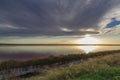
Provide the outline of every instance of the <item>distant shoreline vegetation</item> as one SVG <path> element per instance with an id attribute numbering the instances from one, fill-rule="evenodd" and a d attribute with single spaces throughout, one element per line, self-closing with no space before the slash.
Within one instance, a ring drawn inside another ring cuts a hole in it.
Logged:
<path id="1" fill-rule="evenodd" d="M 0 43 L 0 46 L 120 46 L 120 44 L 19 44 L 5 43 Z"/>

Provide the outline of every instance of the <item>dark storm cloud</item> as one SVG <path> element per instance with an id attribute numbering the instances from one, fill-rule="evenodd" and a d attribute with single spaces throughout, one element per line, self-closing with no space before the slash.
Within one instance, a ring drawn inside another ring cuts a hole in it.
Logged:
<path id="1" fill-rule="evenodd" d="M 0 0 L 0 35 L 49 35 L 72 35 L 93 34 L 97 34 L 98 32 L 97 30 L 99 29 L 98 24 L 102 16 L 115 4 L 119 2 L 119 0 Z M 69 32 L 66 32 L 61 30 L 61 27 L 70 29 L 73 31 Z M 77 31 L 81 29 L 94 29 L 97 31 Z"/>

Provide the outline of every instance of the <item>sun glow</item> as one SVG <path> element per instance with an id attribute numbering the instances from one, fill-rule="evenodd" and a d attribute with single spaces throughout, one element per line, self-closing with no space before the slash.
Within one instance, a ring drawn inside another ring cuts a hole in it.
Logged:
<path id="1" fill-rule="evenodd" d="M 96 38 L 88 36 L 84 36 L 86 37 L 78 40 L 77 39 L 77 43 L 82 44 L 99 44 L 100 42 L 100 40 Z M 91 52 L 92 51 L 98 47 L 99 46 L 79 46 L 79 48 L 83 50 L 87 53 Z"/>

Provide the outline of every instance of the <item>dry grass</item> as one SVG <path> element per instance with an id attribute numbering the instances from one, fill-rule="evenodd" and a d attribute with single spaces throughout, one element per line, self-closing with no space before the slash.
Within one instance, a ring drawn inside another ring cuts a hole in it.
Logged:
<path id="1" fill-rule="evenodd" d="M 94 58 L 90 58 L 86 61 L 74 63 L 72 63 L 66 67 L 57 67 L 53 69 L 48 70 L 44 70 L 44 75 L 41 76 L 41 75 L 34 76 L 29 78 L 19 79 L 22 80 L 69 80 L 73 79 L 73 78 L 81 75 L 86 73 L 90 71 L 94 71 L 99 69 L 103 69 L 113 67 L 117 67 L 119 66 L 120 68 L 120 53 L 116 54 L 112 54 L 104 56 Z"/>

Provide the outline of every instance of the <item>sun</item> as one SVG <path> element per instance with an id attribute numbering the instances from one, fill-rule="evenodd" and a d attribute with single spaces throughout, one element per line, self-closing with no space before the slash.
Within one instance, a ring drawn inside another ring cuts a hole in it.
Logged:
<path id="1" fill-rule="evenodd" d="M 77 43 L 80 44 L 99 44 L 100 42 L 100 40 L 96 38 L 88 36 L 85 36 L 84 38 L 77 40 Z M 91 52 L 92 51 L 98 47 L 99 46 L 79 46 L 79 48 L 83 50 L 87 53 Z"/>
<path id="2" fill-rule="evenodd" d="M 86 37 L 79 40 L 80 45 L 81 44 L 98 44 L 99 42 L 100 41 L 96 38 L 92 37 Z"/>

